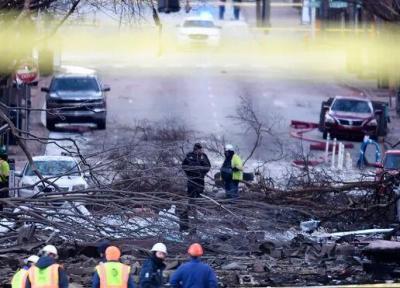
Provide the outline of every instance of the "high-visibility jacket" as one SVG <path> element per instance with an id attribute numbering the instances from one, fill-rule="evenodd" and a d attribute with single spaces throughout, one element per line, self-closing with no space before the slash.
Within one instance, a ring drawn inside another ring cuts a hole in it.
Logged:
<path id="1" fill-rule="evenodd" d="M 10 168 L 8 162 L 2 159 L 0 159 L 0 182 L 5 182 L 7 181 L 7 177 L 9 177 L 9 172 Z"/>
<path id="2" fill-rule="evenodd" d="M 53 264 L 43 269 L 41 269 L 35 266 L 31 266 L 31 267 L 28 271 L 28 275 L 31 286 L 31 288 L 58 288 L 59 286 L 59 269 L 60 265 L 56 264 Z"/>
<path id="3" fill-rule="evenodd" d="M 130 267 L 126 265 L 119 262 L 105 262 L 107 263 L 102 263 L 97 266 L 96 270 L 100 279 L 100 288 L 128 288 L 128 283 L 130 272 Z"/>
<path id="4" fill-rule="evenodd" d="M 243 166 L 241 158 L 236 154 L 234 154 L 231 161 L 231 165 L 232 169 L 235 168 L 239 170 L 240 171 L 233 171 L 232 174 L 232 179 L 235 180 L 239 181 L 243 180 Z"/>
<path id="5" fill-rule="evenodd" d="M 28 276 L 28 271 L 24 269 L 19 269 L 14 275 L 11 281 L 11 287 L 14 288 L 25 288 L 26 282 L 26 280 Z"/>

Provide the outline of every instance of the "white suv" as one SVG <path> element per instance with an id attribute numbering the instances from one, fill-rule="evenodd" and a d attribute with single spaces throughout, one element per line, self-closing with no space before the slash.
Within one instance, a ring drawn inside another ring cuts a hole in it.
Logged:
<path id="1" fill-rule="evenodd" d="M 68 156 L 33 156 L 33 161 L 40 174 L 58 187 L 60 192 L 67 192 L 87 189 L 88 185 L 84 174 L 79 166 L 79 164 L 75 158 Z M 16 196 L 21 197 L 29 197 L 39 193 L 50 193 L 56 191 L 55 187 L 47 183 L 42 183 L 37 175 L 33 171 L 30 164 L 27 163 L 22 172 L 16 172 L 16 177 L 20 177 L 19 186 L 20 190 L 16 191 Z"/>

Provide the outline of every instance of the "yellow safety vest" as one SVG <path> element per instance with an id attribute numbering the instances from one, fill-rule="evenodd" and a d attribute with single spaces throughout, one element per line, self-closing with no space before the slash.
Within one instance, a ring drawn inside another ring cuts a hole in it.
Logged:
<path id="1" fill-rule="evenodd" d="M 53 264 L 47 267 L 48 268 L 41 269 L 35 266 L 33 266 L 28 270 L 28 274 L 29 280 L 31 284 L 31 288 L 58 288 L 59 286 L 59 269 L 60 265 L 56 264 Z"/>
<path id="2" fill-rule="evenodd" d="M 9 176 L 9 170 L 10 170 L 8 162 L 2 159 L 0 159 L 0 182 L 6 182 L 7 178 L 5 178 Z"/>
<path id="3" fill-rule="evenodd" d="M 238 155 L 236 154 L 234 154 L 231 161 L 231 167 L 239 169 L 239 171 L 233 171 L 232 174 L 232 178 L 233 180 L 242 181 L 243 179 L 243 166 L 242 161 Z"/>
<path id="4" fill-rule="evenodd" d="M 19 269 L 14 275 L 11 282 L 11 287 L 14 288 L 25 288 L 27 276 L 28 276 L 28 271 L 24 269 Z"/>
<path id="5" fill-rule="evenodd" d="M 129 277 L 130 271 L 130 267 L 126 265 L 119 262 L 105 262 L 107 263 L 102 263 L 97 266 L 96 269 L 100 279 L 100 288 L 127 288 Z"/>

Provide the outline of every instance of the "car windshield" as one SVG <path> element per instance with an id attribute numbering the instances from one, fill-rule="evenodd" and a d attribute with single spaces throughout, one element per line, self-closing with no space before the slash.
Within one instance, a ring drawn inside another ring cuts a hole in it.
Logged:
<path id="1" fill-rule="evenodd" d="M 92 91 L 99 92 L 99 86 L 96 80 L 96 79 L 89 77 L 83 77 L 79 78 L 79 77 L 74 78 L 70 77 L 72 78 L 57 78 L 53 81 L 51 89 L 53 91 Z"/>
<path id="2" fill-rule="evenodd" d="M 59 160 L 54 161 L 34 161 L 34 163 L 39 172 L 44 176 L 60 176 L 64 175 L 73 176 L 79 176 L 80 172 L 77 164 L 75 161 Z M 33 172 L 31 165 L 28 165 L 26 170 L 25 175 L 29 176 L 33 176 L 37 175 Z"/>
<path id="3" fill-rule="evenodd" d="M 384 168 L 388 170 L 400 170 L 400 154 L 387 154 L 384 163 Z"/>
<path id="4" fill-rule="evenodd" d="M 183 27 L 194 27 L 207 28 L 211 28 L 215 27 L 214 23 L 212 21 L 202 20 L 186 20 L 183 25 Z"/>
<path id="5" fill-rule="evenodd" d="M 371 113 L 371 109 L 368 102 L 367 101 L 348 99 L 337 99 L 334 103 L 332 107 L 332 111 L 344 112 L 363 113 Z"/>

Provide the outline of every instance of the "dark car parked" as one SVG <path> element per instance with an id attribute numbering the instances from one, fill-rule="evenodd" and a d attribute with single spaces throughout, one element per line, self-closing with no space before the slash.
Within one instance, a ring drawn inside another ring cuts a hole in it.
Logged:
<path id="1" fill-rule="evenodd" d="M 54 76 L 52 80 L 49 88 L 42 88 L 41 90 L 46 93 L 46 125 L 49 130 L 54 130 L 57 123 L 71 123 L 94 122 L 98 129 L 106 129 L 106 115 L 107 113 L 105 92 L 110 91 L 110 87 L 102 86 L 96 75 L 81 75 L 63 74 Z"/>
<path id="2" fill-rule="evenodd" d="M 379 136 L 386 136 L 388 127 L 387 124 L 390 120 L 387 110 L 387 103 L 369 100 L 369 99 L 358 97 L 336 96 L 335 98 L 331 98 L 323 102 L 321 108 L 319 128 L 323 134 L 323 138 L 326 139 L 328 133 L 334 138 L 342 136 L 361 137 L 368 135 L 375 138 Z"/>

